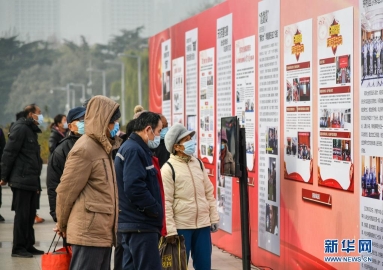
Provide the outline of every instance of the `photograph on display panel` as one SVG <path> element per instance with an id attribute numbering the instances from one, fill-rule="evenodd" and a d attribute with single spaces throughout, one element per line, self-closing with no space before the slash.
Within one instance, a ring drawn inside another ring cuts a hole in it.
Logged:
<path id="1" fill-rule="evenodd" d="M 367 197 L 369 198 L 382 200 L 382 188 L 383 166 L 383 157 L 367 156 L 362 156 L 361 165 L 361 176 L 360 176 L 362 192 L 362 197 Z"/>
<path id="2" fill-rule="evenodd" d="M 361 75 L 361 85 L 363 88 L 372 87 L 383 86 L 383 72 L 382 68 L 383 62 L 383 18 L 379 15 L 383 13 L 383 7 L 373 9 L 360 13 L 361 19 L 361 65 L 360 69 Z"/>
<path id="3" fill-rule="evenodd" d="M 276 158 L 269 157 L 268 176 L 268 200 L 276 202 L 276 177 L 277 173 L 276 168 Z"/>
<path id="4" fill-rule="evenodd" d="M 278 154 L 278 128 L 274 127 L 269 127 L 267 128 L 266 141 L 266 150 L 267 154 L 279 155 Z"/>
<path id="5" fill-rule="evenodd" d="M 287 80 L 286 85 L 286 102 L 310 101 L 311 99 L 310 77 L 303 77 L 301 78 L 294 78 L 291 80 Z"/>
<path id="6" fill-rule="evenodd" d="M 163 81 L 162 79 L 163 85 L 163 100 L 170 100 L 170 86 L 171 88 L 170 81 L 170 71 L 165 72 L 167 73 L 163 73 Z"/>
<path id="7" fill-rule="evenodd" d="M 266 231 L 272 234 L 277 235 L 279 234 L 278 214 L 278 208 L 279 207 L 268 204 L 266 204 Z"/>
<path id="8" fill-rule="evenodd" d="M 346 129 L 350 129 L 352 128 L 351 119 L 351 108 L 343 109 L 335 108 L 333 109 L 322 109 L 320 110 L 319 123 L 319 127 L 322 128 L 329 128 L 340 129 L 338 128 Z"/>

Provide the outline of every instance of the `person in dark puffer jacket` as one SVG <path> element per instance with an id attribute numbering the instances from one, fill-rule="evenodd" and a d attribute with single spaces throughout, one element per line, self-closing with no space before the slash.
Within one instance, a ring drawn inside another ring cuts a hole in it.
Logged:
<path id="1" fill-rule="evenodd" d="M 50 213 L 54 221 L 57 222 L 56 213 L 56 189 L 60 182 L 60 179 L 63 173 L 65 162 L 70 151 L 76 142 L 81 136 L 84 132 L 84 117 L 86 110 L 84 107 L 77 107 L 70 110 L 67 117 L 68 127 L 70 131 L 69 136 L 64 139 L 60 142 L 52 153 L 49 159 L 47 173 L 47 190 L 49 202 L 50 209 Z"/>
<path id="2" fill-rule="evenodd" d="M 10 131 L 9 139 L 6 144 L 3 152 L 1 168 L 1 178 L 0 185 L 8 184 L 11 188 L 13 193 L 12 208 L 15 212 L 13 238 L 12 257 L 17 257 L 30 258 L 34 255 L 42 255 L 44 252 L 35 248 L 35 238 L 33 226 L 36 213 L 38 195 L 41 191 L 40 176 L 42 168 L 42 160 L 40 156 L 40 147 L 37 134 L 42 132 L 39 127 L 43 122 L 43 116 L 39 107 L 34 104 L 25 107 L 21 116 L 13 125 Z"/>

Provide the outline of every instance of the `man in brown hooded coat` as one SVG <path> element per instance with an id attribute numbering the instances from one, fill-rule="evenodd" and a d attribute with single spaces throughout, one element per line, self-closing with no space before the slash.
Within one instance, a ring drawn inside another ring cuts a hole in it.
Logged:
<path id="1" fill-rule="evenodd" d="M 116 240 L 118 209 L 118 199 L 115 172 L 111 152 L 115 141 L 114 137 L 116 127 L 118 128 L 118 120 L 121 115 L 118 104 L 109 98 L 102 96 L 95 96 L 88 103 L 84 121 L 85 125 L 85 133 L 75 144 L 68 156 L 60 183 L 56 190 L 57 194 L 56 210 L 57 220 L 56 230 L 67 239 L 68 243 L 72 244 L 73 254 L 70 269 L 110 269 L 111 249 Z"/>

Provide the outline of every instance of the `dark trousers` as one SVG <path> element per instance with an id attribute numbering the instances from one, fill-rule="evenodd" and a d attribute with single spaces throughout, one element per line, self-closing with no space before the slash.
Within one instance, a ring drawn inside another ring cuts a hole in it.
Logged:
<path id="1" fill-rule="evenodd" d="M 96 247 L 76 245 L 72 245 L 72 257 L 70 265 L 70 270 L 110 270 L 111 264 L 111 255 L 112 247 Z"/>
<path id="2" fill-rule="evenodd" d="M 187 263 L 189 260 L 189 256 L 191 251 L 191 256 L 193 260 L 193 266 L 195 270 L 211 270 L 211 264 L 212 244 L 211 239 L 210 226 L 205 228 L 195 229 L 178 229 L 178 235 L 183 235 L 185 239 L 186 254 L 187 258 Z"/>
<path id="3" fill-rule="evenodd" d="M 1 209 L 2 201 L 2 186 L 0 186 L 0 207 Z"/>
<path id="4" fill-rule="evenodd" d="M 117 242 L 114 253 L 114 270 L 122 270 L 123 260 L 123 252 L 124 250 L 122 244 L 122 234 L 121 232 L 117 232 Z"/>
<path id="5" fill-rule="evenodd" d="M 122 243 L 124 251 L 123 256 L 123 270 L 161 270 L 162 268 L 159 252 L 158 246 L 159 242 L 159 233 L 142 232 L 140 233 L 122 233 Z"/>
<path id="6" fill-rule="evenodd" d="M 35 239 L 34 230 L 33 226 L 36 213 L 36 204 L 38 195 L 36 191 L 29 191 L 20 189 L 12 188 L 13 195 L 12 208 L 15 212 L 14 224 L 13 237 L 13 244 L 12 253 L 16 253 L 22 251 L 26 251 L 32 247 L 35 243 Z"/>

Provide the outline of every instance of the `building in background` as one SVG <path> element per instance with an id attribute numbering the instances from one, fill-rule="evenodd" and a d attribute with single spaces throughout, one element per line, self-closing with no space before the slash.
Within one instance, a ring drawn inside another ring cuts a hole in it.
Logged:
<path id="1" fill-rule="evenodd" d="M 31 42 L 31 41 L 42 40 L 60 39 L 60 0 L 0 0 L 0 37 L 9 37 L 14 35 L 18 35 L 20 40 Z"/>

